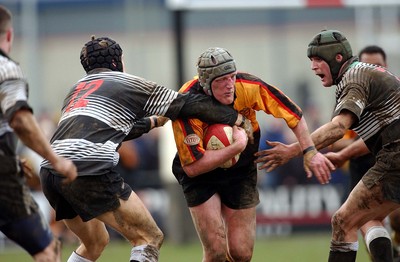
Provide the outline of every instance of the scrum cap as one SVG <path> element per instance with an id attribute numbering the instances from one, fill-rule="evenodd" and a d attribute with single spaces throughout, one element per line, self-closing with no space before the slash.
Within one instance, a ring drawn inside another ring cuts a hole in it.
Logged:
<path id="1" fill-rule="evenodd" d="M 122 62 L 122 50 L 118 43 L 111 39 L 107 37 L 94 38 L 96 36 L 92 36 L 90 41 L 85 44 L 82 49 L 80 55 L 81 64 L 86 72 L 90 71 L 97 68 L 107 68 L 113 71 L 123 71 Z"/>
<path id="2" fill-rule="evenodd" d="M 198 74 L 199 82 L 203 89 L 206 94 L 212 96 L 211 84 L 213 80 L 219 77 L 232 73 L 236 71 L 236 65 L 234 60 L 230 53 L 226 50 L 218 47 L 209 48 L 199 56 L 197 64 L 197 70 Z"/>
<path id="3" fill-rule="evenodd" d="M 340 31 L 334 30 L 322 30 L 321 32 L 314 36 L 312 41 L 308 44 L 307 55 L 310 58 L 316 56 L 324 60 L 329 65 L 332 76 L 334 82 L 338 77 L 341 66 L 349 59 L 352 57 L 352 50 L 350 44 L 344 35 Z M 337 54 L 341 54 L 343 56 L 343 60 L 341 62 L 337 62 L 335 58 Z"/>

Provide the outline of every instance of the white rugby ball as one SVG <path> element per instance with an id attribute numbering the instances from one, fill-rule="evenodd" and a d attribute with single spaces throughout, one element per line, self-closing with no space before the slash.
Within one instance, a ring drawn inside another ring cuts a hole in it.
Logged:
<path id="1" fill-rule="evenodd" d="M 232 135 L 233 131 L 231 126 L 223 124 L 213 124 L 208 127 L 205 132 L 203 139 L 203 143 L 205 148 L 209 150 L 218 150 L 230 145 L 233 141 Z M 223 168 L 230 168 L 238 162 L 241 153 L 239 153 L 219 167 Z"/>

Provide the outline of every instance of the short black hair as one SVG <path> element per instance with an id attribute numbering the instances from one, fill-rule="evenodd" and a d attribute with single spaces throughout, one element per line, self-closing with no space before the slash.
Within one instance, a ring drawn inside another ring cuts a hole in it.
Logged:
<path id="1" fill-rule="evenodd" d="M 385 62 L 386 62 L 386 54 L 384 50 L 380 47 L 376 45 L 371 45 L 364 47 L 359 53 L 359 57 L 361 57 L 361 55 L 365 53 L 368 54 L 372 54 L 377 53 L 381 54 Z"/>
<path id="2" fill-rule="evenodd" d="M 11 24 L 12 16 L 11 12 L 5 6 L 1 5 L 0 6 L 0 33 L 5 33 L 10 25 Z"/>

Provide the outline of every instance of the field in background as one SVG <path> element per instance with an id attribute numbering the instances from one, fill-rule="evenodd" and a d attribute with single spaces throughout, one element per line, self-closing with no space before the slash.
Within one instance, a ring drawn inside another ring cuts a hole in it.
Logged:
<path id="1" fill-rule="evenodd" d="M 298 262 L 314 262 L 327 261 L 330 237 L 330 233 L 298 234 L 286 237 L 278 237 L 263 239 L 257 239 L 252 262 L 265 262 L 270 261 L 289 262 L 293 261 Z M 173 245 L 167 242 L 163 246 L 161 250 L 160 262 L 192 262 L 201 261 L 202 253 L 201 247 L 199 243 L 192 243 L 185 245 Z M 104 252 L 102 256 L 97 262 L 107 262 L 111 261 L 116 262 L 128 261 L 130 250 L 130 246 L 125 242 L 112 241 Z M 22 250 L 17 247 L 6 247 L 6 250 L 0 253 L 0 262 L 27 262 L 32 261 L 29 256 L 25 254 Z M 360 246 L 356 262 L 367 262 L 369 259 L 365 249 L 365 246 L 360 238 Z M 63 246 L 63 261 L 66 261 L 70 253 L 77 246 Z"/>

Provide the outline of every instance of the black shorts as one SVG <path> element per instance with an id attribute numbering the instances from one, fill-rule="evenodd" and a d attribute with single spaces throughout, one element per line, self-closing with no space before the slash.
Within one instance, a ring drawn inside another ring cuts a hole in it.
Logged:
<path id="1" fill-rule="evenodd" d="M 18 167 L 19 164 L 15 157 L 4 156 L 0 156 L 0 231 L 27 251 L 32 256 L 44 250 L 49 245 L 53 238 L 49 225 L 45 222 L 41 212 L 40 212 L 37 204 L 32 197 L 30 189 L 26 184 L 26 180 L 24 175 Z"/>
<path id="2" fill-rule="evenodd" d="M 357 158 L 351 159 L 349 164 L 350 180 L 350 191 L 354 188 L 371 167 L 375 164 L 375 157 L 373 154 L 369 153 L 369 154 L 361 156 Z"/>
<path id="3" fill-rule="evenodd" d="M 32 197 L 30 189 L 26 184 L 26 180 L 23 174 L 19 171 L 17 161 L 15 158 L 1 155 L 0 160 L 0 227 L 16 220 L 23 219 L 31 215 L 40 212 L 37 204 Z"/>
<path id="4" fill-rule="evenodd" d="M 117 209 L 120 205 L 119 199 L 127 200 L 131 194 L 132 190 L 129 185 L 125 183 L 119 174 L 113 171 L 102 175 L 79 176 L 73 182 L 65 185 L 62 183 L 65 178 L 45 168 L 41 168 L 40 174 L 43 191 L 46 197 L 56 212 L 56 220 L 71 219 L 79 215 L 85 222 L 107 212 Z"/>
<path id="5" fill-rule="evenodd" d="M 232 209 L 243 209 L 256 206 L 260 202 L 257 185 L 257 171 L 254 165 L 248 166 L 236 169 L 225 169 L 218 168 L 210 172 L 188 180 L 182 184 L 183 191 L 188 205 L 190 208 L 201 204 L 205 202 L 215 194 L 219 195 L 223 204 Z"/>
<path id="6" fill-rule="evenodd" d="M 366 173 L 362 179 L 367 188 L 371 188 L 377 185 L 382 188 L 382 192 L 384 199 L 392 201 L 400 204 L 400 141 L 386 146 L 377 153 L 376 158 L 376 162 L 374 166 Z"/>

